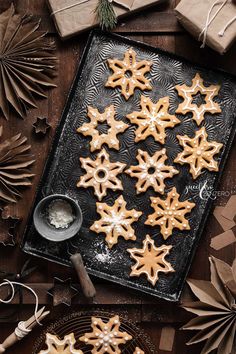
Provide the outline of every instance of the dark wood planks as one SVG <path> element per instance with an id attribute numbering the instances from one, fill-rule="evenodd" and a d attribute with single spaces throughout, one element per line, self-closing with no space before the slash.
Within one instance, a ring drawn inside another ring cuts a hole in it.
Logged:
<path id="1" fill-rule="evenodd" d="M 21 131 L 28 137 L 37 160 L 34 169 L 36 176 L 32 188 L 26 190 L 23 199 L 12 209 L 24 219 L 19 232 L 18 239 L 20 243 L 23 231 L 48 152 L 50 148 L 56 126 L 58 122 L 88 34 L 87 32 L 65 42 L 61 41 L 58 37 L 47 7 L 45 0 L 15 0 L 14 2 L 18 11 L 22 13 L 29 12 L 33 14 L 36 19 L 42 18 L 41 27 L 48 32 L 48 36 L 56 39 L 59 62 L 57 83 L 59 87 L 48 91 L 48 100 L 38 101 L 39 108 L 30 111 L 25 121 L 12 116 L 10 124 L 1 118 L 1 123 L 4 127 L 4 138 Z M 133 38 L 175 53 L 196 62 L 212 67 L 218 67 L 235 74 L 236 44 L 225 56 L 221 56 L 209 49 L 200 50 L 198 42 L 185 32 L 177 22 L 173 10 L 176 1 L 171 1 L 169 6 L 164 4 L 157 8 L 147 10 L 121 22 L 115 32 L 126 34 Z M 163 302 L 115 285 L 97 280 L 98 297 L 97 302 L 93 307 L 120 312 L 124 311 L 132 319 L 140 324 L 150 335 L 153 341 L 158 345 L 162 326 L 169 323 L 177 328 L 189 318 L 189 314 L 179 309 L 177 305 Z M 220 231 L 220 227 L 212 215 L 209 220 L 190 271 L 190 276 L 196 278 L 209 279 L 208 255 L 212 254 L 229 262 L 235 258 L 236 254 L 235 246 L 230 246 L 218 252 L 212 250 L 209 245 L 211 237 L 217 235 Z M 46 294 L 46 290 L 52 285 L 54 275 L 64 278 L 72 276 L 73 281 L 77 282 L 75 275 L 69 269 L 35 259 L 32 264 L 38 264 L 38 270 L 26 281 L 33 284 L 40 296 L 40 302 L 51 307 L 51 300 Z M 11 271 L 18 271 L 27 257 L 18 249 L 0 247 L 0 269 Z M 235 191 L 236 173 L 235 168 L 236 149 L 233 148 L 230 155 L 219 190 L 226 191 Z M 200 353 L 200 346 L 188 347 L 184 344 L 191 336 L 185 332 L 177 331 L 173 352 L 175 354 Z M 31 124 L 37 116 L 47 116 L 52 127 L 50 133 L 43 139 L 36 138 L 33 133 Z M 34 342 L 41 331 L 39 327 L 27 338 L 9 351 L 12 354 L 30 354 Z M 18 319 L 24 319 L 31 315 L 33 299 L 30 295 L 25 293 L 24 300 L 28 305 L 19 308 Z M 13 330 L 15 325 L 11 323 L 0 323 L 0 342 Z M 58 318 L 69 311 L 63 305 L 52 309 L 51 320 Z M 79 296 L 75 301 L 73 311 L 90 308 Z M 7 8 L 12 0 L 1 0 L 0 5 L 0 11 Z M 227 198 L 223 196 L 217 199 L 216 203 L 224 204 Z M 158 350 L 159 354 L 167 353 Z"/>

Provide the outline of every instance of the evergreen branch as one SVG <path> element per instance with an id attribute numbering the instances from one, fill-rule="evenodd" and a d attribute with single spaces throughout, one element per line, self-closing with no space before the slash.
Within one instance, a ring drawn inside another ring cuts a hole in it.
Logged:
<path id="1" fill-rule="evenodd" d="M 102 29 L 110 30 L 116 27 L 117 21 L 116 15 L 113 7 L 112 0 L 98 0 L 98 4 L 95 11 L 96 12 L 99 23 Z"/>

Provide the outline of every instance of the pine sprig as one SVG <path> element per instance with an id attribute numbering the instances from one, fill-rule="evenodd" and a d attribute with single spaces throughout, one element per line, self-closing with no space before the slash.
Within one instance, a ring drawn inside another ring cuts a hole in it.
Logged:
<path id="1" fill-rule="evenodd" d="M 102 29 L 111 30 L 116 27 L 117 21 L 117 20 L 115 12 L 113 7 L 112 0 L 99 0 L 95 12 L 96 10 L 97 17 L 100 25 Z"/>

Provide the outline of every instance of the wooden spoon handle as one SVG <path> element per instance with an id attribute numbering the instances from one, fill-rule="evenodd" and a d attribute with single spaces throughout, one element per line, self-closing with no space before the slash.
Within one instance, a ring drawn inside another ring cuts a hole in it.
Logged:
<path id="1" fill-rule="evenodd" d="M 84 294 L 86 298 L 91 299 L 95 297 L 96 295 L 96 291 L 94 286 L 88 274 L 83 262 L 82 256 L 78 253 L 76 253 L 70 257 L 72 263 L 77 273 L 83 293 Z"/>

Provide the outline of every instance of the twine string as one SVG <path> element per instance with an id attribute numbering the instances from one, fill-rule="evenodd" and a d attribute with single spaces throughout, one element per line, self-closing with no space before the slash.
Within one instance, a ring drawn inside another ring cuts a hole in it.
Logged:
<path id="1" fill-rule="evenodd" d="M 224 36 L 225 32 L 228 28 L 229 27 L 230 27 L 233 22 L 236 21 L 236 16 L 235 16 L 230 20 L 228 22 L 224 27 L 218 34 L 221 38 L 222 37 Z"/>
<path id="2" fill-rule="evenodd" d="M 89 1 L 91 0 L 81 0 L 79 1 L 78 1 L 74 3 L 64 7 L 56 10 L 52 12 L 51 11 L 51 16 L 53 16 L 58 13 L 62 12 L 77 6 L 88 2 Z"/>
<path id="3" fill-rule="evenodd" d="M 35 307 L 34 314 L 35 320 L 39 326 L 40 325 L 41 325 L 37 317 L 37 315 L 39 303 L 38 295 L 36 293 L 32 288 L 22 283 L 17 282 L 15 281 L 11 281 L 7 279 L 4 279 L 2 283 L 0 284 L 0 288 L 6 286 L 10 286 L 11 290 L 11 295 L 9 299 L 7 300 L 1 299 L 0 297 L 0 303 L 8 304 L 12 301 L 15 296 L 15 289 L 14 285 L 15 285 L 19 286 L 28 290 L 34 295 L 35 299 Z M 20 327 L 23 328 L 23 326 L 21 323 Z M 23 332 L 25 330 L 22 330 L 22 334 Z"/>
<path id="4" fill-rule="evenodd" d="M 25 326 L 25 322 L 24 321 L 20 321 L 22 322 L 19 322 L 17 328 L 16 326 L 14 333 L 15 331 L 15 334 L 19 340 L 23 339 L 26 336 L 31 332 L 31 329 L 27 329 Z"/>
<path id="5" fill-rule="evenodd" d="M 63 12 L 67 10 L 77 6 L 80 5 L 81 5 L 90 1 L 91 0 L 81 0 L 66 6 L 58 9 L 52 12 L 51 12 L 50 16 L 53 16 L 58 13 Z M 121 3 L 117 1 L 118 4 L 126 8 L 130 8 L 124 4 L 124 5 Z M 116 2 L 115 0 L 107 0 L 111 3 Z"/>
<path id="6" fill-rule="evenodd" d="M 201 48 L 204 48 L 206 44 L 207 34 L 207 32 L 211 24 L 219 13 L 227 3 L 229 1 L 227 0 L 222 1 L 216 0 L 212 5 L 209 10 L 207 14 L 207 17 L 206 21 L 205 26 L 199 35 L 199 40 L 203 39 L 202 40 L 202 43 Z M 221 37 L 223 37 L 226 31 L 232 24 L 236 19 L 236 16 L 233 17 L 233 18 L 229 20 L 223 28 L 218 34 Z M 216 12 L 211 16 L 213 10 L 215 6 L 218 6 L 219 4 L 220 6 Z"/>
<path id="7" fill-rule="evenodd" d="M 199 40 L 201 40 L 202 36 L 203 36 L 201 48 L 204 48 L 206 44 L 207 34 L 208 29 L 212 22 L 216 17 L 218 14 L 226 4 L 228 0 L 224 0 L 222 4 L 222 1 L 216 0 L 212 5 L 210 8 L 208 12 L 205 26 L 199 35 Z M 220 5 L 221 3 L 221 5 L 212 17 L 210 17 L 213 10 L 215 6 Z"/>

